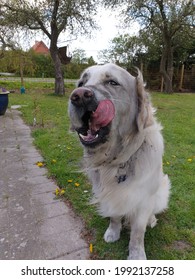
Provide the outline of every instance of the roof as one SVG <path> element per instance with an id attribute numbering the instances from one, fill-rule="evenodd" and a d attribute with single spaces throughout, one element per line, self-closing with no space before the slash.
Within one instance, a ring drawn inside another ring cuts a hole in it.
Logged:
<path id="1" fill-rule="evenodd" d="M 43 41 L 35 41 L 35 43 L 32 47 L 32 49 L 36 52 L 34 53 L 41 54 L 49 54 L 49 50 L 48 48 Z"/>

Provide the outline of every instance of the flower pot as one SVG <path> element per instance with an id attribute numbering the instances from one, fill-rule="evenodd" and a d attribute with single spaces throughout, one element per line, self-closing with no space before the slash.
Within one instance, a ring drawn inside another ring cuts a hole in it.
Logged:
<path id="1" fill-rule="evenodd" d="M 1 91 L 3 92 L 0 91 L 0 115 L 4 115 L 7 109 L 8 105 L 8 93 L 10 92 L 5 92 Z"/>

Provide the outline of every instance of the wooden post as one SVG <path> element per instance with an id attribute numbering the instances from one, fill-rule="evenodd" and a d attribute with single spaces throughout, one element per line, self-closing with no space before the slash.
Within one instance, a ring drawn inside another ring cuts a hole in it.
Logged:
<path id="1" fill-rule="evenodd" d="M 182 64 L 181 73 L 180 79 L 179 90 L 183 91 L 182 90 L 183 85 L 184 71 L 184 64 Z"/>
<path id="2" fill-rule="evenodd" d="M 24 68 L 23 57 L 21 53 L 19 53 L 20 63 L 20 71 L 21 83 L 21 87 L 25 86 L 24 85 L 24 81 L 23 68 Z"/>

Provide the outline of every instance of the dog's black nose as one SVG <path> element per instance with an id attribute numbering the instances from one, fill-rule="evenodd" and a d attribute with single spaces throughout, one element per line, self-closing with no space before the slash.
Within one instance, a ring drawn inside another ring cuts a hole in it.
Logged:
<path id="1" fill-rule="evenodd" d="M 94 97 L 94 93 L 89 89 L 82 87 L 75 89 L 72 93 L 70 97 L 72 103 L 77 106 L 82 106 L 87 105 L 92 101 Z"/>

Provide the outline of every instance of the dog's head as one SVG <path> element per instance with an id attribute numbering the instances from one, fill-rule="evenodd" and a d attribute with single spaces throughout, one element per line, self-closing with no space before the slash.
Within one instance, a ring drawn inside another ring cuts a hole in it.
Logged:
<path id="1" fill-rule="evenodd" d="M 148 126 L 151 118 L 149 111 L 149 104 L 146 92 L 145 93 L 141 74 L 136 78 L 131 75 L 125 70 L 120 67 L 113 64 L 107 64 L 100 66 L 92 66 L 85 70 L 78 82 L 78 86 L 71 94 L 69 102 L 69 114 L 72 127 L 78 134 L 81 142 L 85 147 L 94 148 L 109 141 L 114 136 L 119 139 L 143 129 L 144 127 Z"/>

